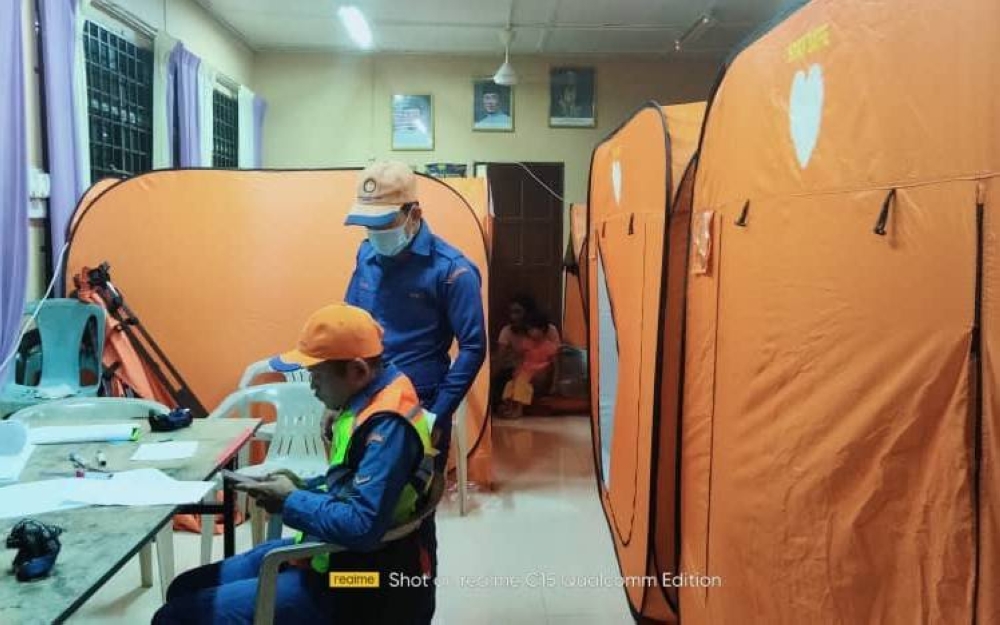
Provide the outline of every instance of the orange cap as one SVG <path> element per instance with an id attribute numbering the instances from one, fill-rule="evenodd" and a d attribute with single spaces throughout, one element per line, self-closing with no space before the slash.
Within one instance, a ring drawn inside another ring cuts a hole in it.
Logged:
<path id="1" fill-rule="evenodd" d="M 308 320 L 300 335 L 297 349 L 285 353 L 271 360 L 272 369 L 284 371 L 301 367 L 310 367 L 324 361 L 340 361 L 358 358 L 372 358 L 383 353 L 383 329 L 368 312 L 360 308 L 343 303 L 337 303 L 323 308 L 313 314 Z"/>

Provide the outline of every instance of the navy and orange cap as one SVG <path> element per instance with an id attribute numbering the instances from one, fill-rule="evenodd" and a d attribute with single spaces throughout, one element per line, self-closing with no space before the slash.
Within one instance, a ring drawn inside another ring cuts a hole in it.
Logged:
<path id="1" fill-rule="evenodd" d="M 389 226 L 396 218 L 402 206 L 417 202 L 417 178 L 413 171 L 404 163 L 393 161 L 375 162 L 360 173 L 358 177 L 355 203 L 349 212 L 344 224 L 378 228 Z"/>

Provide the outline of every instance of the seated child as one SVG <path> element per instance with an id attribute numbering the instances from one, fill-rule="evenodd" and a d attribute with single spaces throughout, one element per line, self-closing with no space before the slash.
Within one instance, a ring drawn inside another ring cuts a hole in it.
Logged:
<path id="1" fill-rule="evenodd" d="M 527 321 L 527 336 L 520 342 L 519 359 L 512 378 L 506 385 L 503 392 L 504 411 L 507 416 L 518 418 L 523 411 L 523 407 L 531 404 L 536 393 L 545 393 L 551 385 L 554 360 L 560 346 L 559 341 L 554 339 L 548 331 L 551 325 L 543 314 L 533 314 Z"/>

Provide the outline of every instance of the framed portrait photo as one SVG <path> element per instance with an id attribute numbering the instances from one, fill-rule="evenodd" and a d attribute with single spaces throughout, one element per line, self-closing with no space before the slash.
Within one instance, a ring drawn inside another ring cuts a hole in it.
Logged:
<path id="1" fill-rule="evenodd" d="M 550 99 L 549 124 L 553 127 L 565 127 L 592 128 L 596 126 L 596 88 L 595 70 L 591 67 L 555 67 L 550 69 Z"/>
<path id="2" fill-rule="evenodd" d="M 434 150 L 434 125 L 433 102 L 431 95 L 392 95 L 392 150 Z"/>
<path id="3" fill-rule="evenodd" d="M 512 87 L 499 85 L 493 82 L 492 78 L 486 78 L 473 81 L 473 130 L 478 131 L 512 132 L 514 128 L 514 100 Z"/>

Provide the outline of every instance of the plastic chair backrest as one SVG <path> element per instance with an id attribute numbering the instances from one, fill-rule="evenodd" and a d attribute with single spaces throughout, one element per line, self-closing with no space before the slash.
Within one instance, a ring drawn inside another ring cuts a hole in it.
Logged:
<path id="1" fill-rule="evenodd" d="M 100 385 L 101 369 L 101 355 L 103 351 L 105 326 L 104 311 L 100 306 L 73 299 L 50 299 L 43 302 L 30 302 L 25 307 L 25 315 L 31 315 L 40 306 L 36 320 L 42 347 L 42 368 L 39 388 L 67 385 L 80 394 L 94 395 Z M 81 386 L 80 381 L 81 366 L 80 349 L 88 327 L 93 327 L 92 344 L 96 353 L 95 364 L 97 379 L 93 385 Z M 12 383 L 13 388 L 28 388 Z M 91 319 L 94 325 L 90 326 Z"/>
<path id="2" fill-rule="evenodd" d="M 45 301 L 40 307 L 36 321 L 40 332 L 42 345 L 42 367 L 41 386 L 52 386 L 66 384 L 76 388 L 80 387 L 80 348 L 89 324 L 93 319 L 95 334 L 91 336 L 95 350 L 99 354 L 103 351 L 105 325 L 104 310 L 96 304 L 84 303 L 74 299 L 56 299 Z M 101 372 L 100 357 L 97 357 L 97 373 L 98 381 L 93 385 L 95 390 L 99 383 Z M 26 309 L 26 314 L 32 314 L 39 303 L 31 303 Z"/>
<path id="3" fill-rule="evenodd" d="M 239 390 L 249 387 L 257 376 L 267 373 L 280 374 L 284 376 L 286 382 L 310 382 L 310 376 L 308 370 L 304 368 L 289 372 L 277 372 L 272 369 L 268 360 L 261 360 L 248 366 L 242 375 L 238 385 Z"/>
<path id="4" fill-rule="evenodd" d="M 325 409 L 323 405 L 315 396 L 309 383 L 290 382 L 251 386 L 233 393 L 211 414 L 210 418 L 225 416 L 234 411 L 241 417 L 250 416 L 250 406 L 256 404 L 266 404 L 274 407 L 277 417 L 274 435 L 269 446 L 265 464 L 285 466 L 304 478 L 324 474 L 328 463 L 320 430 L 320 426 Z"/>

